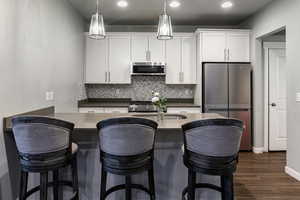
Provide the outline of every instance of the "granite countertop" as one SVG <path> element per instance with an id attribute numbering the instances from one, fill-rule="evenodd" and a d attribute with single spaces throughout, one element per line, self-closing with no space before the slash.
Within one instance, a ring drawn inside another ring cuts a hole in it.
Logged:
<path id="1" fill-rule="evenodd" d="M 131 99 L 126 99 L 128 98 L 120 99 L 86 99 L 78 101 L 78 106 L 79 108 L 92 107 L 127 107 L 130 105 Z M 195 104 L 193 99 L 168 99 L 167 107 L 196 107 L 200 108 L 202 106 Z"/>
<path id="2" fill-rule="evenodd" d="M 148 118 L 158 122 L 158 129 L 163 130 L 176 129 L 180 129 L 183 124 L 197 120 L 201 120 L 215 118 L 221 118 L 221 116 L 217 114 L 212 113 L 192 114 L 184 114 L 185 117 L 186 115 L 186 119 L 168 119 L 167 116 L 164 120 L 160 121 L 157 121 L 156 115 L 151 114 L 147 113 L 138 113 L 140 114 L 132 113 L 126 113 L 122 114 L 114 113 L 109 114 L 103 113 L 95 114 L 97 113 L 53 113 L 55 114 L 51 114 L 45 115 L 45 116 L 63 120 L 71 122 L 75 124 L 75 129 L 96 129 L 96 125 L 99 121 L 111 118 L 124 117 L 139 117 Z M 11 124 L 10 121 L 7 125 L 6 130 L 11 130 Z"/>

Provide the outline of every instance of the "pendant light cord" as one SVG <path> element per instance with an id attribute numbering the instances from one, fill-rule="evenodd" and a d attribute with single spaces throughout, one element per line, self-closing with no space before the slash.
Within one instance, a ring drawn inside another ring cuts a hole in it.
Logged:
<path id="1" fill-rule="evenodd" d="M 97 0 L 96 3 L 96 11 L 99 15 L 99 0 Z"/>
<path id="2" fill-rule="evenodd" d="M 167 12 L 167 4 L 166 0 L 164 0 L 164 14 L 168 13 Z"/>

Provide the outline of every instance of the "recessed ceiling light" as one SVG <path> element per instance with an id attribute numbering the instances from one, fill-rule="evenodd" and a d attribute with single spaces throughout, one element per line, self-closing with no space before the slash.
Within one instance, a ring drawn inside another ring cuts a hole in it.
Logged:
<path id="1" fill-rule="evenodd" d="M 172 1 L 169 3 L 169 6 L 175 8 L 180 6 L 182 4 L 178 1 L 174 1 L 176 0 Z"/>
<path id="2" fill-rule="evenodd" d="M 234 4 L 230 1 L 226 1 L 222 3 L 221 7 L 224 8 L 231 8 L 233 5 Z"/>
<path id="3" fill-rule="evenodd" d="M 128 6 L 128 2 L 124 0 L 121 0 L 117 2 L 117 4 L 119 7 L 123 7 L 123 8 Z"/>

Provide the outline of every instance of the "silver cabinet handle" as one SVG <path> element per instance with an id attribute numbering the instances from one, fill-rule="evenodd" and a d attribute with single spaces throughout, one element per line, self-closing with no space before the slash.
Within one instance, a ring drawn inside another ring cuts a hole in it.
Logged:
<path id="1" fill-rule="evenodd" d="M 111 81 L 110 72 L 108 72 L 108 82 L 110 82 Z"/>
<path id="2" fill-rule="evenodd" d="M 231 50 L 227 49 L 227 60 L 230 61 L 230 51 Z"/>
<path id="3" fill-rule="evenodd" d="M 179 82 L 183 82 L 184 80 L 184 76 L 183 72 L 179 72 Z"/>
<path id="4" fill-rule="evenodd" d="M 151 61 L 151 53 L 148 49 L 146 52 L 146 61 Z"/>
<path id="5" fill-rule="evenodd" d="M 228 60 L 227 59 L 227 49 L 225 47 L 224 52 L 224 61 Z"/>
<path id="6" fill-rule="evenodd" d="M 107 72 L 105 72 L 105 82 L 107 82 Z"/>

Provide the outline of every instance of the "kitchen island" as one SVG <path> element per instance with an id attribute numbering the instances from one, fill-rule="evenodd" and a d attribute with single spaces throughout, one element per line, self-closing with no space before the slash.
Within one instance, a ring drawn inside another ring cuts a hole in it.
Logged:
<path id="1" fill-rule="evenodd" d="M 216 114 L 184 114 L 184 116 L 180 115 L 166 115 L 165 120 L 158 121 L 158 130 L 155 143 L 155 154 L 154 169 L 157 200 L 177 200 L 181 199 L 181 193 L 187 182 L 187 170 L 183 164 L 182 157 L 182 150 L 183 138 L 181 130 L 181 126 L 186 123 L 196 120 L 201 120 L 221 117 Z M 94 200 L 99 199 L 100 187 L 100 173 L 101 165 L 99 161 L 98 138 L 96 126 L 98 122 L 109 118 L 122 117 L 143 117 L 156 120 L 156 115 L 131 113 L 121 114 L 116 113 L 108 114 L 59 113 L 51 113 L 42 115 L 68 121 L 75 123 L 74 133 L 72 135 L 73 140 L 79 145 L 78 160 L 79 179 L 80 191 L 80 199 L 87 200 Z M 16 147 L 11 130 L 11 121 L 9 117 L 5 122 L 5 130 L 4 134 L 10 175 L 14 195 L 18 194 L 18 182 L 19 172 L 17 152 Z M 205 199 L 215 200 L 220 198 L 220 194 L 216 192 L 208 190 L 201 190 L 201 193 L 197 192 L 198 198 Z M 108 187 L 118 184 L 124 181 L 122 176 L 108 175 Z M 133 182 L 140 183 L 147 186 L 146 174 L 138 174 L 133 177 Z M 133 199 L 144 200 L 149 198 L 147 195 L 140 191 L 133 190 Z M 106 198 L 112 200 L 124 200 L 124 191 L 119 191 Z M 206 177 L 202 176 L 197 178 L 203 181 L 209 181 L 210 183 L 219 184 L 219 177 Z M 39 184 L 39 178 L 35 175 L 31 175 L 29 181 L 29 187 Z M 63 175 L 66 177 L 70 176 L 68 169 L 65 169 Z"/>

